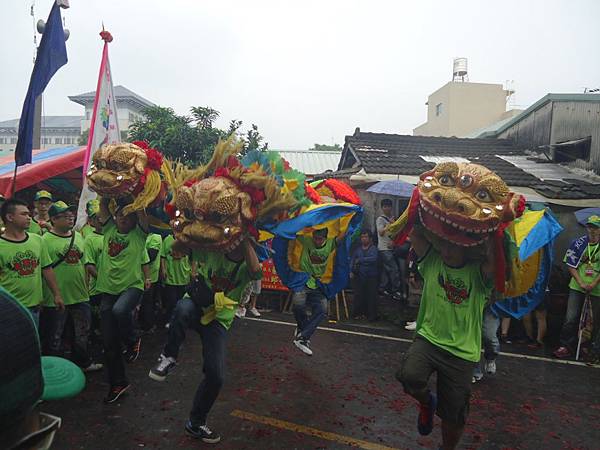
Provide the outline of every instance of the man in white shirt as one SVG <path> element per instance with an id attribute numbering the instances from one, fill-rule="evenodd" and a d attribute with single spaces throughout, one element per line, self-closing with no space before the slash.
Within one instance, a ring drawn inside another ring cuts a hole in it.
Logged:
<path id="1" fill-rule="evenodd" d="M 396 300 L 402 300 L 400 280 L 400 273 L 398 265 L 393 253 L 393 242 L 385 231 L 387 225 L 394 221 L 392 214 L 392 201 L 389 199 L 383 199 L 380 204 L 382 213 L 376 220 L 376 227 L 378 235 L 378 251 L 379 257 L 382 263 L 383 273 L 381 279 L 380 289 L 385 289 L 389 281 L 391 292 L 383 291 L 387 294 L 392 294 L 392 298 Z"/>

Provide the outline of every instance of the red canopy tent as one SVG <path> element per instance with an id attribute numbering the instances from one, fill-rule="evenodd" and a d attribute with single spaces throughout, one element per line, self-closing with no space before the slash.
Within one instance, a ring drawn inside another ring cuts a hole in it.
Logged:
<path id="1" fill-rule="evenodd" d="M 34 150 L 33 153 L 32 163 L 18 168 L 15 191 L 19 191 L 44 182 L 52 178 L 62 176 L 71 184 L 80 190 L 82 182 L 82 168 L 86 147 L 77 147 L 71 146 L 67 147 L 39 150 Z M 14 155 L 8 155 L 0 158 L 0 193 L 6 197 L 10 197 L 12 191 L 13 177 L 15 165 L 14 160 Z"/>

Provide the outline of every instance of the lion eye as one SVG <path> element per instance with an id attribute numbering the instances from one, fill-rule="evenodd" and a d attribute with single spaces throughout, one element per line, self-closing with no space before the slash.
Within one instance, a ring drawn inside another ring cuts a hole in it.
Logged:
<path id="1" fill-rule="evenodd" d="M 485 189 L 480 189 L 475 193 L 476 198 L 482 201 L 489 202 L 493 201 L 493 200 L 489 192 Z"/>
<path id="2" fill-rule="evenodd" d="M 454 186 L 454 184 L 455 184 L 453 179 L 450 175 L 446 174 L 440 176 L 439 180 L 438 180 L 441 185 L 446 186 Z"/>
<path id="3" fill-rule="evenodd" d="M 462 175 L 459 180 L 459 183 L 461 187 L 466 188 L 470 187 L 473 183 L 473 178 L 469 175 Z"/>

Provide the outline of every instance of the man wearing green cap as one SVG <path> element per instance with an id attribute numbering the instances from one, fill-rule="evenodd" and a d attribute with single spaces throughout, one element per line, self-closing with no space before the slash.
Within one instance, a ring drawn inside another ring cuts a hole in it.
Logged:
<path id="1" fill-rule="evenodd" d="M 53 200 L 52 194 L 44 190 L 36 192 L 34 199 L 35 214 L 32 219 L 28 232 L 40 235 L 51 228 L 50 221 L 48 212 Z"/>
<path id="2" fill-rule="evenodd" d="M 67 316 L 71 317 L 74 327 L 74 339 L 72 349 L 74 361 L 85 371 L 93 371 L 102 369 L 102 364 L 95 364 L 90 357 L 88 351 L 88 343 L 91 320 L 91 315 L 86 278 L 86 273 L 83 260 L 84 252 L 84 240 L 82 236 L 73 230 L 75 218 L 76 207 L 68 205 L 62 201 L 58 201 L 50 207 L 49 213 L 52 229 L 42 237 L 52 262 L 58 286 L 62 294 L 65 305 L 65 311 L 49 311 L 50 323 L 50 337 L 49 348 L 50 354 L 60 355 L 63 331 Z M 53 299 L 50 293 L 47 305 L 43 311 L 55 309 Z"/>
<path id="3" fill-rule="evenodd" d="M 587 235 L 574 240 L 566 253 L 564 260 L 572 277 L 569 286 L 570 290 L 565 321 L 561 330 L 560 339 L 561 346 L 553 353 L 556 358 L 565 358 L 574 354 L 578 339 L 578 330 L 581 311 L 587 296 L 590 298 L 593 317 L 600 319 L 600 217 L 596 215 L 591 215 L 586 222 Z M 594 320 L 592 335 L 592 348 L 591 363 L 600 364 L 600 320 Z"/>
<path id="4" fill-rule="evenodd" d="M 36 322 L 39 323 L 39 306 L 43 298 L 42 289 L 42 276 L 46 281 L 54 297 L 55 304 L 59 309 L 63 309 L 64 305 L 51 264 L 50 258 L 41 236 L 25 231 L 29 228 L 31 221 L 30 211 L 26 203 L 15 199 L 10 199 L 5 202 L 0 209 L 0 216 L 5 225 L 5 230 L 0 237 L 0 285 L 13 295 L 22 304 L 29 309 Z"/>
<path id="5" fill-rule="evenodd" d="M 95 229 L 93 223 L 93 218 L 99 210 L 99 200 L 93 199 L 86 203 L 86 209 L 87 219 L 86 223 L 79 231 L 84 238 L 93 233 Z"/>

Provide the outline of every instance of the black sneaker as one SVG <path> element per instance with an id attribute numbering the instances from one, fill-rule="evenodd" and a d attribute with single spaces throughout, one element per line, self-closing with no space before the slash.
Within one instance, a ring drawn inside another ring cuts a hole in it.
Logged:
<path id="1" fill-rule="evenodd" d="M 188 420 L 185 426 L 185 431 L 191 436 L 195 438 L 200 439 L 205 443 L 214 444 L 220 442 L 221 438 L 219 435 L 210 430 L 209 426 L 203 425 L 199 426 L 195 426 Z"/>
<path id="2" fill-rule="evenodd" d="M 165 356 L 164 354 L 161 354 L 158 360 L 158 364 L 154 367 L 150 369 L 149 376 L 153 380 L 161 382 L 165 380 L 169 372 L 174 369 L 176 365 L 176 361 L 174 358 Z"/>
<path id="3" fill-rule="evenodd" d="M 126 359 L 128 363 L 131 363 L 137 360 L 140 354 L 141 348 L 141 337 L 136 341 L 131 348 L 129 348 L 126 355 Z"/>
<path id="4" fill-rule="evenodd" d="M 126 384 L 128 385 L 123 385 L 111 386 L 107 395 L 104 399 L 104 403 L 108 403 L 107 404 L 116 402 L 120 397 L 122 395 L 130 388 L 130 384 Z"/>

